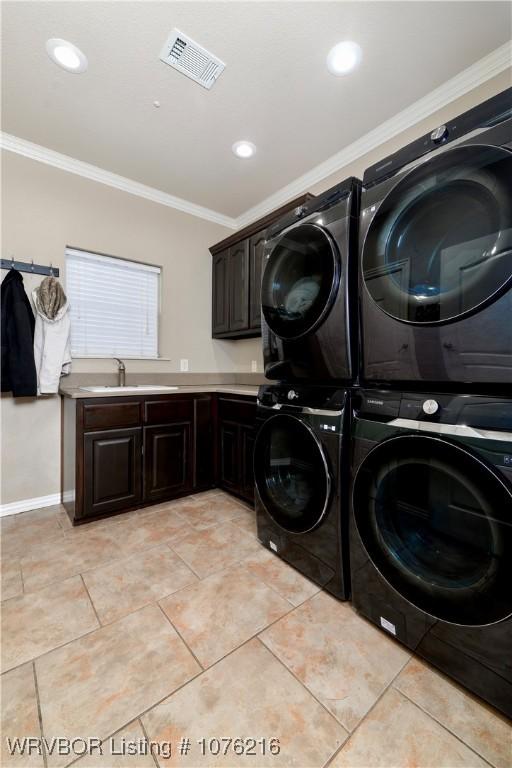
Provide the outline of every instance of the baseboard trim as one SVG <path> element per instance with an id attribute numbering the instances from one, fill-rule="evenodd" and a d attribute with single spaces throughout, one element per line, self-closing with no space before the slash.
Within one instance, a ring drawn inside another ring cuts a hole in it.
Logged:
<path id="1" fill-rule="evenodd" d="M 60 493 L 57 493 L 49 495 L 25 499 L 0 505 L 0 517 L 16 514 L 27 511 L 55 505 L 61 503 L 61 497 Z"/>

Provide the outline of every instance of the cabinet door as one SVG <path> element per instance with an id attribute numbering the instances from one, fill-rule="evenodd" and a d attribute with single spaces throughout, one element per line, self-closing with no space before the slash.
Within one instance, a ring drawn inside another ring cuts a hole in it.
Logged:
<path id="1" fill-rule="evenodd" d="M 212 336 L 229 331 L 229 250 L 227 249 L 213 256 L 212 281 Z"/>
<path id="2" fill-rule="evenodd" d="M 245 240 L 230 248 L 229 256 L 229 330 L 234 331 L 247 330 L 249 327 L 249 241 Z"/>
<path id="3" fill-rule="evenodd" d="M 129 429 L 117 429 L 84 433 L 84 517 L 95 516 L 135 506 L 141 502 L 141 428 L 131 428 Z"/>
<path id="4" fill-rule="evenodd" d="M 195 441 L 194 459 L 195 463 L 194 468 L 194 488 L 196 491 L 206 489 L 212 487 L 214 483 L 214 468 L 213 445 L 214 437 L 212 403 L 212 397 L 197 397 L 194 402 L 194 419 Z"/>
<path id="5" fill-rule="evenodd" d="M 265 238 L 265 230 L 251 237 L 249 243 L 250 265 L 250 311 L 249 323 L 251 329 L 261 329 L 261 283 L 264 264 Z"/>
<path id="6" fill-rule="evenodd" d="M 184 493 L 192 488 L 191 433 L 192 422 L 182 422 L 167 425 L 144 428 L 144 501 L 149 502 L 169 498 Z"/>
<path id="7" fill-rule="evenodd" d="M 225 489 L 235 493 L 239 493 L 239 460 L 238 455 L 239 441 L 238 437 L 239 429 L 237 424 L 227 421 L 221 421 L 219 429 L 219 454 L 220 486 Z"/>
<path id="8" fill-rule="evenodd" d="M 240 459 L 241 463 L 240 472 L 240 494 L 250 502 L 254 502 L 254 478 L 253 461 L 255 437 L 255 427 L 241 424 L 240 429 Z"/>

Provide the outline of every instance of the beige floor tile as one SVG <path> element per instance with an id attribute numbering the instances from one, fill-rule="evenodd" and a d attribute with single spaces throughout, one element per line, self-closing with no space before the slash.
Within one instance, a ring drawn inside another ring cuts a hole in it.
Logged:
<path id="1" fill-rule="evenodd" d="M 102 531 L 109 531 L 113 532 L 120 538 L 124 535 L 124 531 L 129 530 L 133 527 L 133 524 L 137 518 L 137 511 L 134 511 L 90 521 L 76 526 L 71 525 L 63 529 L 66 537 L 83 537 L 93 532 Z"/>
<path id="2" fill-rule="evenodd" d="M 255 538 L 232 523 L 227 523 L 223 525 L 210 528 L 203 531 L 194 531 L 175 543 L 172 543 L 172 547 L 201 578 L 240 562 L 252 554 L 256 553 L 262 547 Z"/>
<path id="3" fill-rule="evenodd" d="M 455 684 L 420 661 L 412 658 L 393 685 L 488 761 L 498 768 L 509 768 L 512 764 L 512 723 L 492 709 Z"/>
<path id="4" fill-rule="evenodd" d="M 2 697 L 1 718 L 0 765 L 4 768 L 10 768 L 15 765 L 21 768 L 30 768 L 44 765 L 43 755 L 36 752 L 12 753 L 14 739 L 32 738 L 41 739 L 33 666 L 29 663 L 4 674 L 1 679 Z M 11 739 L 11 750 L 7 740 Z"/>
<path id="5" fill-rule="evenodd" d="M 294 605 L 297 606 L 321 590 L 320 587 L 307 579 L 280 558 L 263 547 L 257 554 L 248 558 L 245 563 L 250 570 Z"/>
<path id="6" fill-rule="evenodd" d="M 98 623 L 88 596 L 80 577 L 76 576 L 38 591 L 13 598 L 3 603 L 1 621 L 2 631 L 1 662 L 2 670 L 10 669 L 83 635 L 98 627 Z"/>
<path id="7" fill-rule="evenodd" d="M 239 517 L 245 513 L 245 509 L 237 502 L 231 498 L 226 498 L 225 495 L 217 495 L 199 500 L 194 497 L 190 497 L 184 500 L 175 507 L 176 512 L 196 530 L 203 530 L 229 521 Z"/>
<path id="8" fill-rule="evenodd" d="M 188 756 L 180 757 L 175 751 L 170 761 L 159 760 L 160 765 L 179 765 L 205 768 L 214 765 L 242 767 L 247 766 L 296 766 L 302 768 L 322 766 L 347 737 L 346 732 L 284 667 L 255 638 L 143 716 L 142 721 L 150 739 L 160 742 L 169 741 L 174 745 L 183 736 L 190 738 L 192 747 Z M 231 751 L 224 757 L 201 756 L 198 739 L 230 738 L 279 739 L 281 752 L 276 756 L 268 753 L 263 757 L 257 744 L 255 756 L 237 756 Z"/>
<path id="9" fill-rule="evenodd" d="M 42 544 L 62 540 L 63 532 L 58 522 L 58 515 L 54 507 L 30 511 L 2 518 L 0 522 L 1 539 L 0 544 L 2 560 L 12 559 L 30 555 L 38 550 Z"/>
<path id="10" fill-rule="evenodd" d="M 461 742 L 397 691 L 389 689 L 333 761 L 328 768 L 484 768 L 487 764 Z"/>
<path id="11" fill-rule="evenodd" d="M 292 606 L 246 568 L 239 566 L 213 575 L 161 601 L 160 605 L 204 667 L 211 665 L 290 610 Z"/>
<path id="12" fill-rule="evenodd" d="M 254 510 L 248 507 L 246 508 L 244 507 L 240 513 L 233 519 L 233 523 L 240 527 L 247 532 L 256 537 L 257 533 L 256 515 Z"/>
<path id="13" fill-rule="evenodd" d="M 102 624 L 109 623 L 148 604 L 173 593 L 198 579 L 181 559 L 166 545 L 161 545 L 120 561 L 83 573 L 85 583 Z"/>
<path id="14" fill-rule="evenodd" d="M 130 523 L 123 532 L 121 544 L 123 549 L 126 553 L 137 552 L 160 544 L 173 543 L 186 535 L 192 530 L 185 520 L 172 509 L 161 509 L 142 515 L 138 514 Z"/>
<path id="15" fill-rule="evenodd" d="M 122 539 L 113 529 L 97 529 L 93 531 L 85 531 L 77 535 L 65 534 L 61 540 L 46 543 L 39 548 L 38 552 L 22 559 L 21 564 L 25 591 L 37 590 L 44 586 L 98 566 L 103 563 L 118 559 L 124 555 L 121 547 Z"/>
<path id="16" fill-rule="evenodd" d="M 73 738 L 89 733 L 103 740 L 176 689 L 200 671 L 199 666 L 157 605 L 150 605 L 37 660 L 36 665 L 44 733 L 47 738 L 59 735 Z M 66 759 L 55 756 L 47 760 L 50 766 L 66 764 Z"/>
<path id="17" fill-rule="evenodd" d="M 20 561 L 16 559 L 10 560 L 11 559 L 1 562 L 0 589 L 1 601 L 17 596 L 23 593 L 23 585 L 21 573 Z"/>
<path id="18" fill-rule="evenodd" d="M 219 497 L 219 496 L 228 499 L 234 499 L 231 495 L 219 488 L 214 488 L 207 491 L 203 491 L 192 495 L 187 498 L 199 500 L 210 499 L 210 498 Z"/>
<path id="19" fill-rule="evenodd" d="M 155 763 L 151 754 L 145 752 L 144 743 L 146 739 L 144 732 L 138 720 L 137 720 L 104 741 L 101 745 L 101 751 L 96 749 L 91 750 L 91 754 L 85 755 L 76 763 L 76 768 L 155 768 Z M 131 749 L 136 750 L 136 754 L 130 754 Z"/>
<path id="20" fill-rule="evenodd" d="M 377 629 L 356 614 L 349 604 L 340 602 L 325 593 L 319 593 L 260 635 L 262 640 L 339 720 L 348 731 L 353 730 L 404 665 L 411 655 Z"/>

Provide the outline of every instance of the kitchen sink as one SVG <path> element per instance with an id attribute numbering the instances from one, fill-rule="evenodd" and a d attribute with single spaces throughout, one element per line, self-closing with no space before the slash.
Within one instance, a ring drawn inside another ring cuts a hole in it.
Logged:
<path id="1" fill-rule="evenodd" d="M 83 386 L 78 388 L 82 391 L 97 393 L 107 393 L 136 392 L 161 392 L 177 390 L 178 386 L 152 385 L 132 385 L 130 386 Z"/>

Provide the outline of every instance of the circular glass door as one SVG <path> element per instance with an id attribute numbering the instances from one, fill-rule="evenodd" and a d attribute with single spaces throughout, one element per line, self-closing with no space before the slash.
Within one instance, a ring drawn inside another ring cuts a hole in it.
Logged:
<path id="1" fill-rule="evenodd" d="M 484 625 L 499 621 L 512 613 L 512 494 L 493 471 L 470 453 L 442 439 L 418 436 L 402 436 L 385 441 L 370 452 L 360 467 L 354 486 L 354 517 L 361 540 L 371 560 L 388 583 L 413 604 L 434 617 L 453 623 L 467 625 Z"/>
<path id="2" fill-rule="evenodd" d="M 284 339 L 293 339 L 298 338 L 314 330 L 323 319 L 329 310 L 335 297 L 340 277 L 340 262 L 336 247 L 329 233 L 317 225 L 311 224 L 298 225 L 280 237 L 271 252 L 264 271 L 261 294 L 262 312 L 269 327 L 278 336 Z"/>
<path id="3" fill-rule="evenodd" d="M 448 322 L 475 311 L 499 295 L 512 283 L 512 153 L 504 149 L 481 145 L 454 148 L 429 159 L 404 177 L 383 200 L 368 230 L 363 249 L 362 262 L 363 279 L 369 294 L 383 311 L 402 322 L 434 324 Z"/>
<path id="4" fill-rule="evenodd" d="M 296 417 L 284 414 L 272 417 L 263 424 L 257 435 L 254 452 L 254 468 L 256 485 L 261 499 L 268 513 L 277 524 L 288 532 L 301 533 L 311 530 L 320 522 L 326 511 L 329 499 L 331 483 L 327 461 L 320 443 L 307 425 Z"/>

